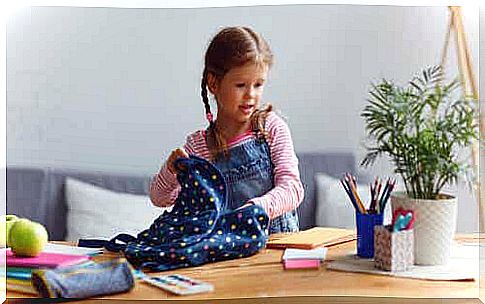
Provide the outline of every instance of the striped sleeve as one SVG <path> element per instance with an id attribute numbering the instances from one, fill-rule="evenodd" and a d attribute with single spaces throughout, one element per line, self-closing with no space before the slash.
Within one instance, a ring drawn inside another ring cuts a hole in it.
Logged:
<path id="1" fill-rule="evenodd" d="M 167 163 L 165 162 L 158 173 L 154 176 L 150 185 L 150 199 L 155 206 L 164 207 L 173 205 L 181 189 L 176 178 L 176 175 L 169 171 Z M 183 147 L 185 151 L 189 154 L 195 155 L 205 159 L 209 159 L 210 153 L 207 147 L 203 133 L 205 131 L 199 130 L 187 136 L 186 142 Z"/>
<path id="2" fill-rule="evenodd" d="M 265 126 L 269 136 L 268 143 L 270 148 L 271 158 L 274 165 L 274 177 L 275 187 L 264 195 L 250 200 L 254 203 L 261 205 L 265 210 L 271 219 L 275 218 L 286 212 L 296 209 L 303 200 L 304 192 L 303 186 L 301 182 L 298 166 L 298 160 L 296 156 L 289 128 L 287 124 L 277 115 L 272 111 L 267 117 Z"/>

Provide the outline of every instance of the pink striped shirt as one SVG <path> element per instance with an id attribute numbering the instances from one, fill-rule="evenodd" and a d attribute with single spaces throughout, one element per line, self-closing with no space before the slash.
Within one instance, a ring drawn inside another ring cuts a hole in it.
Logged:
<path id="1" fill-rule="evenodd" d="M 274 179 L 275 187 L 265 194 L 259 197 L 252 198 L 251 201 L 257 204 L 261 205 L 271 219 L 275 218 L 288 211 L 294 210 L 301 203 L 303 199 L 304 192 L 300 177 L 298 166 L 298 160 L 294 151 L 293 143 L 291 137 L 290 131 L 286 123 L 277 115 L 271 111 L 266 118 L 265 129 L 268 133 L 268 144 L 270 148 L 271 159 L 274 165 Z M 180 190 L 180 186 L 176 180 L 176 176 L 169 171 L 166 162 L 162 167 L 157 175 L 153 178 L 150 189 L 150 197 L 154 205 L 162 207 L 172 205 L 177 197 Z M 184 148 L 187 153 L 195 155 L 205 159 L 210 159 L 210 152 L 206 143 L 204 130 L 199 130 L 187 136 L 186 142 Z M 229 148 L 255 136 L 251 131 L 230 141 L 228 145 Z"/>

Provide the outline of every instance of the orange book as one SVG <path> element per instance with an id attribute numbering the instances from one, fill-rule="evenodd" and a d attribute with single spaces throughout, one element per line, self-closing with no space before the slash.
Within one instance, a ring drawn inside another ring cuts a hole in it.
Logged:
<path id="1" fill-rule="evenodd" d="M 356 234 L 354 230 L 336 228 L 322 227 L 316 227 L 296 233 L 286 234 L 272 235 L 266 245 L 267 248 L 278 249 L 292 248 L 305 249 L 311 249 L 322 246 L 329 247 L 355 240 L 356 238 Z"/>

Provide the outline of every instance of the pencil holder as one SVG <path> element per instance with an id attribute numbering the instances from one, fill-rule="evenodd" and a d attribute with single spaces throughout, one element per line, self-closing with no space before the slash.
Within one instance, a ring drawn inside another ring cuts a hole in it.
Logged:
<path id="1" fill-rule="evenodd" d="M 365 258 L 372 258 L 374 255 L 374 227 L 378 225 L 382 225 L 383 221 L 383 213 L 373 214 L 365 214 L 358 212 L 356 214 L 357 238 L 357 256 Z"/>
<path id="2" fill-rule="evenodd" d="M 375 242 L 374 246 L 375 248 L 374 263 L 376 268 L 394 272 L 400 271 L 404 271 L 414 264 L 414 238 L 413 229 L 402 230 L 397 232 L 392 232 L 392 228 L 389 224 L 388 226 L 375 226 Z"/>

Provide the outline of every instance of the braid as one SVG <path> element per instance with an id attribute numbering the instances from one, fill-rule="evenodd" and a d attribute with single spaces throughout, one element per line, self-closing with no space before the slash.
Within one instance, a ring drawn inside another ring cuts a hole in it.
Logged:
<path id="1" fill-rule="evenodd" d="M 201 82 L 201 94 L 205 109 L 206 115 L 209 121 L 209 125 L 208 132 L 207 136 L 209 149 L 213 158 L 218 152 L 222 151 L 226 154 L 227 152 L 226 143 L 218 131 L 212 118 L 212 113 L 211 113 L 209 101 L 207 89 L 207 79 L 208 73 L 207 68 L 204 68 L 202 81 Z"/>
<path id="2" fill-rule="evenodd" d="M 205 109 L 206 115 L 211 115 L 211 113 L 208 95 L 207 90 L 207 77 L 208 73 L 206 67 L 203 72 L 203 75 L 201 83 L 201 94 Z M 212 120 L 211 122 L 210 120 L 211 125 L 213 124 Z"/>

